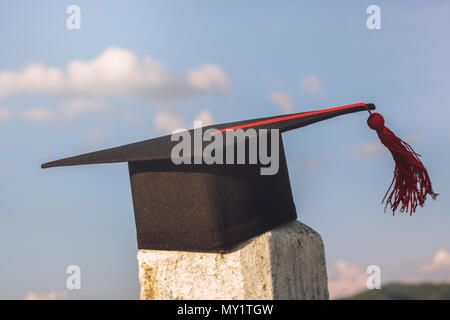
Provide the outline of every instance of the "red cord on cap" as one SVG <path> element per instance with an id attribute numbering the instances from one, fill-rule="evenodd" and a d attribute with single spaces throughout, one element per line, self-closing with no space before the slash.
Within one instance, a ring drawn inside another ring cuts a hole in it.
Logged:
<path id="1" fill-rule="evenodd" d="M 388 128 L 384 126 L 384 119 L 380 113 L 372 113 L 368 107 L 370 115 L 367 121 L 369 127 L 377 132 L 379 138 L 382 144 L 388 148 L 392 155 L 395 162 L 394 177 L 381 203 L 383 203 L 390 190 L 392 190 L 387 199 L 385 209 L 390 205 L 393 215 L 400 204 L 400 212 L 409 211 L 410 215 L 415 211 L 418 205 L 423 206 L 428 194 L 434 199 L 439 195 L 433 192 L 431 182 L 427 171 L 419 158 L 420 155 L 415 152 L 410 145 L 398 137 Z"/>

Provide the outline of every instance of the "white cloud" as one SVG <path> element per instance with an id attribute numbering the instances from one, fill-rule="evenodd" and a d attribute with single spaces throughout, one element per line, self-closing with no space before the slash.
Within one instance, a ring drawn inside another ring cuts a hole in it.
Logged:
<path id="1" fill-rule="evenodd" d="M 15 117 L 40 122 L 46 122 L 50 121 L 56 123 L 72 119 L 86 113 L 102 113 L 108 115 L 119 115 L 121 119 L 126 119 L 135 123 L 141 123 L 141 119 L 137 117 L 127 108 L 113 108 L 107 104 L 91 98 L 92 94 L 103 98 L 107 96 L 134 96 L 153 100 L 160 110 L 173 103 L 196 95 L 226 92 L 231 86 L 231 81 L 219 65 L 205 64 L 197 68 L 191 69 L 180 75 L 172 73 L 164 67 L 162 63 L 149 57 L 139 57 L 132 51 L 117 47 L 110 47 L 93 59 L 84 61 L 78 60 L 70 61 L 66 68 L 56 68 L 37 63 L 31 64 L 20 71 L 0 71 L 0 97 L 22 92 L 49 95 L 69 95 L 72 100 L 50 108 L 46 107 L 37 107 L 26 109 L 22 111 L 9 111 L 12 109 L 0 108 L 0 121 Z M 182 117 L 176 115 L 170 110 L 158 111 L 155 123 L 157 129 L 165 131 L 169 128 L 184 124 Z M 206 122 L 213 122 L 212 116 L 205 111 L 199 115 Z"/>
<path id="2" fill-rule="evenodd" d="M 361 271 L 359 267 L 355 265 L 350 265 L 347 261 L 341 260 L 336 263 L 337 274 L 334 278 L 329 275 L 329 281 L 328 283 L 330 298 L 333 299 L 349 296 L 359 292 L 365 289 L 368 276 L 367 274 Z"/>
<path id="3" fill-rule="evenodd" d="M 175 110 L 166 109 L 162 109 L 157 112 L 154 121 L 155 130 L 159 132 L 163 132 L 169 134 L 173 132 L 174 130 L 184 128 L 186 127 L 183 116 L 178 112 L 173 111 Z"/>
<path id="4" fill-rule="evenodd" d="M 110 47 L 92 60 L 84 61 L 76 60 L 69 62 L 65 69 L 46 66 L 40 63 L 33 63 L 19 72 L 11 71 L 0 71 L 0 96 L 5 96 L 20 92 L 43 94 L 99 95 L 115 96 L 120 95 L 126 95 L 139 96 L 157 100 L 172 100 L 183 99 L 196 94 L 224 92 L 230 88 L 230 80 L 220 66 L 207 64 L 186 72 L 185 75 L 178 76 L 168 71 L 161 62 L 157 61 L 150 57 L 139 57 L 132 51 L 117 47 Z"/>
<path id="5" fill-rule="evenodd" d="M 9 111 L 5 108 L 0 107 L 0 121 L 4 121 L 9 119 L 11 115 Z"/>
<path id="6" fill-rule="evenodd" d="M 422 283 L 426 282 L 437 283 L 448 283 L 450 280 L 450 252 L 443 248 L 436 251 L 431 261 L 422 265 L 409 262 L 405 262 L 401 268 L 401 272 L 394 278 L 391 277 L 387 282 L 399 281 L 407 283 Z M 369 275 L 363 272 L 358 266 L 350 264 L 343 260 L 339 260 L 335 266 L 335 274 L 329 273 L 329 292 L 331 298 L 340 298 L 352 295 L 367 289 L 366 283 Z"/>
<path id="7" fill-rule="evenodd" d="M 27 300 L 63 300 L 67 299 L 67 297 L 66 293 L 62 292 L 51 291 L 47 293 L 38 294 L 33 292 L 28 292 L 25 297 L 24 299 Z"/>
<path id="8" fill-rule="evenodd" d="M 407 142 L 417 144 L 419 144 L 423 142 L 424 138 L 422 135 L 418 134 L 411 134 L 407 136 Z"/>
<path id="9" fill-rule="evenodd" d="M 102 145 L 105 139 L 105 133 L 102 131 L 98 129 L 92 129 L 85 134 L 84 138 L 87 145 L 93 147 L 98 147 Z"/>
<path id="10" fill-rule="evenodd" d="M 430 272 L 442 269 L 449 269 L 450 271 L 450 254 L 447 250 L 443 249 L 439 249 L 435 254 L 431 263 L 423 265 L 422 270 L 426 272 Z"/>
<path id="11" fill-rule="evenodd" d="M 210 125 L 215 124 L 215 120 L 210 111 L 206 109 L 204 109 L 195 117 L 195 121 L 202 121 L 202 126 L 206 126 Z"/>
<path id="12" fill-rule="evenodd" d="M 309 75 L 303 79 L 302 82 L 301 87 L 303 91 L 312 95 L 319 95 L 321 92 L 321 87 L 320 82 L 317 76 L 315 75 Z"/>
<path id="13" fill-rule="evenodd" d="M 287 93 L 283 91 L 272 91 L 269 96 L 269 98 L 272 102 L 276 104 L 281 108 L 283 112 L 287 113 L 291 113 L 294 112 L 294 105 L 291 98 L 288 93 Z"/>
<path id="14" fill-rule="evenodd" d="M 154 122 L 155 129 L 157 132 L 161 132 L 169 134 L 173 133 L 174 130 L 182 129 L 183 130 L 194 127 L 194 123 L 186 123 L 185 119 L 182 113 L 170 107 L 167 106 L 160 108 L 155 117 Z M 202 121 L 202 126 L 207 126 L 211 124 L 215 124 L 215 120 L 211 113 L 208 109 L 204 109 L 199 113 L 195 116 L 194 121 Z"/>
<path id="15" fill-rule="evenodd" d="M 306 165 L 308 168 L 315 169 L 320 168 L 324 165 L 318 160 L 314 159 L 309 159 L 311 160 L 306 161 Z"/>
<path id="16" fill-rule="evenodd" d="M 105 103 L 93 100 L 85 99 L 77 99 L 66 103 L 63 103 L 60 107 L 61 115 L 66 118 L 73 118 L 78 116 L 83 113 L 88 112 L 106 112 L 110 110 L 110 106 Z"/>
<path id="17" fill-rule="evenodd" d="M 207 64 L 199 68 L 188 72 L 186 77 L 189 84 L 193 87 L 200 91 L 221 91 L 226 90 L 230 88 L 230 82 L 227 76 L 220 66 L 215 65 Z"/>
<path id="18" fill-rule="evenodd" d="M 36 108 L 31 108 L 26 110 L 21 113 L 22 117 L 23 117 L 29 120 L 36 121 L 49 121 L 53 119 L 54 115 L 53 111 L 51 109 L 43 107 L 34 107 Z"/>
<path id="19" fill-rule="evenodd" d="M 89 113 L 104 114 L 102 115 L 109 118 L 114 117 L 121 120 L 126 120 L 136 124 L 141 124 L 142 120 L 133 113 L 129 108 L 109 105 L 101 101 L 90 99 L 74 99 L 60 104 L 55 107 L 33 107 L 16 112 L 12 112 L 6 109 L 2 119 L 2 110 L 0 107 L 0 120 L 6 120 L 12 117 L 29 120 L 36 122 L 40 122 L 63 123 Z"/>
<path id="20" fill-rule="evenodd" d="M 317 159 L 309 159 L 305 160 L 300 160 L 295 163 L 296 168 L 301 169 L 317 169 L 322 168 L 324 167 L 324 163 Z"/>
<path id="21" fill-rule="evenodd" d="M 353 150 L 356 155 L 365 158 L 373 158 L 379 156 L 385 151 L 385 147 L 378 141 L 376 142 L 375 142 L 364 144 Z"/>

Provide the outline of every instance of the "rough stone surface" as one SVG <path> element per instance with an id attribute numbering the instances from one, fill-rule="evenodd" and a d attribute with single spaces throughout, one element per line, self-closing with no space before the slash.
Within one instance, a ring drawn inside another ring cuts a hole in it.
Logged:
<path id="1" fill-rule="evenodd" d="M 240 244 L 224 253 L 209 253 L 153 250 L 139 250 L 137 256 L 139 264 L 139 280 L 141 287 L 140 299 L 152 299 L 328 299 L 327 276 L 323 242 L 319 234 L 309 227 L 298 221 L 293 221 Z"/>

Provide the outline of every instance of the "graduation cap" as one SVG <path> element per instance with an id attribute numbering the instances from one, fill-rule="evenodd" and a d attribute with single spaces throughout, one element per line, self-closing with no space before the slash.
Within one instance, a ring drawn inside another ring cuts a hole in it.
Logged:
<path id="1" fill-rule="evenodd" d="M 207 126 L 122 146 L 45 163 L 42 168 L 88 164 L 128 162 L 137 234 L 138 249 L 205 251 L 220 251 L 234 244 L 265 232 L 279 225 L 297 218 L 296 210 L 292 194 L 281 134 L 265 134 L 269 132 L 284 132 L 341 115 L 375 109 L 373 104 L 358 103 L 328 109 Z M 270 156 L 278 162 L 271 173 L 266 162 L 254 160 L 251 152 L 259 154 L 271 149 Z M 375 113 L 369 117 L 370 123 L 382 137 L 384 128 L 380 123 L 379 114 Z M 430 182 L 427 190 L 417 190 L 420 194 L 432 192 Z M 244 150 L 244 157 L 239 158 L 239 150 Z M 390 135 L 386 146 L 393 142 Z M 182 137 L 187 137 L 181 149 Z M 211 144 L 219 141 L 215 146 L 211 152 Z M 210 158 L 206 159 L 205 154 L 208 149 Z M 230 133 L 244 133 L 241 137 Z M 257 134 L 246 134 L 253 129 Z M 396 193 L 393 201 L 399 201 Z M 402 201 L 413 201 L 409 198 Z M 407 190 L 408 198 L 411 192 Z"/>

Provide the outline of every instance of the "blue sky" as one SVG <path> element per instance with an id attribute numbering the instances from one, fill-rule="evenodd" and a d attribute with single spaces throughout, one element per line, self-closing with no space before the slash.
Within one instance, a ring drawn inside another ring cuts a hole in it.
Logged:
<path id="1" fill-rule="evenodd" d="M 286 133 L 284 137 L 293 192 L 300 220 L 317 230 L 324 240 L 330 277 L 330 291 L 335 295 L 351 292 L 361 287 L 367 266 L 374 264 L 381 266 L 383 284 L 392 281 L 450 281 L 449 184 L 450 138 L 448 96 L 450 89 L 450 45 L 448 41 L 450 5 L 445 1 L 422 2 L 360 1 L 135 1 L 3 1 L 0 6 L 0 143 L 2 154 L 0 161 L 0 298 L 15 298 L 52 296 L 70 298 L 138 298 L 138 290 L 135 229 L 127 165 L 119 164 L 41 170 L 39 164 L 54 159 L 156 137 L 177 126 L 191 126 L 195 118 L 218 123 L 305 111 L 359 102 L 374 102 L 390 128 L 411 143 L 417 152 L 421 153 L 439 197 L 437 201 L 429 201 L 412 216 L 384 214 L 380 201 L 392 178 L 393 160 L 378 144 L 376 134 L 367 127 L 365 113 L 352 114 Z M 68 291 L 65 287 L 66 267 L 72 264 L 80 265 L 82 273 L 82 290 Z M 381 7 L 381 31 L 366 28 L 367 7 L 375 3 Z M 81 8 L 81 30 L 68 30 L 66 9 L 72 3 Z"/>

